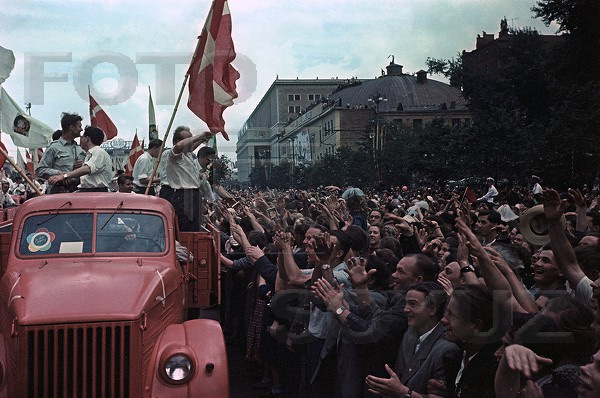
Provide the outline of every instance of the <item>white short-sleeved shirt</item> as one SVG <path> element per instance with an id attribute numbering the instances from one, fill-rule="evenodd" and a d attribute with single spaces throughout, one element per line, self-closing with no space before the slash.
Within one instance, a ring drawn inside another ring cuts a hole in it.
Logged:
<path id="1" fill-rule="evenodd" d="M 146 150 L 136 161 L 132 173 L 134 179 L 133 184 L 139 187 L 144 187 L 147 185 L 140 182 L 140 176 L 143 178 L 148 178 L 151 176 L 154 166 L 154 158 Z"/>
<path id="2" fill-rule="evenodd" d="M 85 175 L 81 177 L 81 183 L 78 188 L 110 188 L 112 184 L 112 161 L 109 154 L 99 146 L 94 146 L 88 150 L 83 165 L 87 165 L 91 170 L 90 174 Z"/>
<path id="3" fill-rule="evenodd" d="M 175 154 L 172 149 L 168 155 L 168 159 L 166 167 L 170 186 L 174 189 L 194 189 L 200 187 L 200 167 L 196 155 L 191 152 L 184 152 L 179 154 Z"/>

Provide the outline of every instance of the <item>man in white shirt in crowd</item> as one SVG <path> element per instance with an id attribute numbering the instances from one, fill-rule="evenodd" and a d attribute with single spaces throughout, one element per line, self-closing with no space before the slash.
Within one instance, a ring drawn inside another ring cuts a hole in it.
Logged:
<path id="1" fill-rule="evenodd" d="M 134 179 L 134 192 L 140 194 L 144 194 L 155 164 L 155 160 L 158 156 L 162 145 L 162 140 L 158 139 L 154 139 L 149 142 L 147 150 L 136 160 L 133 170 L 132 175 Z M 153 184 L 157 184 L 160 183 L 160 179 L 157 174 L 153 179 Z M 153 185 L 149 191 L 149 195 L 156 195 L 155 190 Z"/>
<path id="2" fill-rule="evenodd" d="M 79 188 L 79 192 L 108 192 L 112 182 L 112 162 L 110 156 L 105 150 L 100 147 L 104 139 L 104 132 L 98 127 L 87 126 L 80 140 L 81 147 L 86 151 L 86 156 L 82 166 L 67 173 L 51 176 L 48 180 L 49 184 L 54 185 L 66 179 L 80 177 L 81 181 Z"/>
<path id="3" fill-rule="evenodd" d="M 477 201 L 481 202 L 494 203 L 494 198 L 498 195 L 498 191 L 494 185 L 495 181 L 493 177 L 488 177 L 486 180 L 488 186 L 488 190 L 486 194 L 483 196 L 477 199 Z"/>

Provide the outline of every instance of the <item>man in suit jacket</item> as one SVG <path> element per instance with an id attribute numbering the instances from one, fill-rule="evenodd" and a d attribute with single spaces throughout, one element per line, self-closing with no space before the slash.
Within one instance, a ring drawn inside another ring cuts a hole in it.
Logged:
<path id="1" fill-rule="evenodd" d="M 459 346 L 444 339 L 445 328 L 440 322 L 443 316 L 447 297 L 441 285 L 436 282 L 423 282 L 411 286 L 406 295 L 406 302 L 404 310 L 407 316 L 409 328 L 405 334 L 397 356 L 395 371 L 386 365 L 390 378 L 382 378 L 371 375 L 367 376 L 366 382 L 371 393 L 382 394 L 387 396 L 419 398 L 427 392 L 427 383 L 429 379 L 445 379 L 443 357 L 447 355 L 454 355 L 460 352 Z"/>

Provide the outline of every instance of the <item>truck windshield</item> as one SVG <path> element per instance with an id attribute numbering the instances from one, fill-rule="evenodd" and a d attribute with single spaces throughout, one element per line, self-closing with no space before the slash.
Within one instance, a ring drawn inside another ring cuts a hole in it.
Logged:
<path id="1" fill-rule="evenodd" d="M 156 215 L 144 214 L 118 213 L 98 214 L 96 233 L 97 237 L 96 242 L 96 252 L 164 252 L 166 247 L 165 230 L 164 224 L 162 218 Z"/>
<path id="2" fill-rule="evenodd" d="M 62 253 L 90 253 L 92 248 L 93 213 L 79 214 L 68 213 L 68 214 L 41 215 L 29 217 L 25 222 L 23 232 L 21 237 L 19 250 L 21 255 L 42 255 Z"/>

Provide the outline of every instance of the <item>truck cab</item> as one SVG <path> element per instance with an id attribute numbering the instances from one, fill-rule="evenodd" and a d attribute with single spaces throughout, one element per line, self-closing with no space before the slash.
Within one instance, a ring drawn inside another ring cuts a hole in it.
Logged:
<path id="1" fill-rule="evenodd" d="M 218 254 L 218 237 L 209 231 L 178 235 L 173 207 L 163 199 L 141 195 L 110 193 L 77 193 L 71 194 L 45 195 L 26 202 L 17 209 L 10 229 L 10 240 L 7 246 L 8 232 L 0 232 L 3 276 L 0 281 L 0 325 L 0 397 L 225 397 L 229 395 L 226 353 L 220 325 L 216 321 L 188 318 L 191 309 L 197 309 L 210 300 L 210 292 L 199 284 L 211 285 Z"/>

